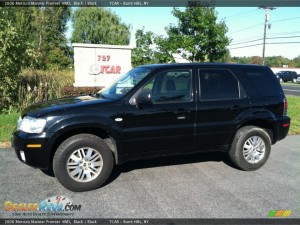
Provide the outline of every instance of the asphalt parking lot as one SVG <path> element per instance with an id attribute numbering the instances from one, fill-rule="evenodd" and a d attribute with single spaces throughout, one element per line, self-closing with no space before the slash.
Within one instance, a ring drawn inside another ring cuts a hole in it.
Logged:
<path id="1" fill-rule="evenodd" d="M 73 203 L 81 204 L 81 210 L 73 213 L 72 218 L 266 218 L 270 210 L 292 210 L 290 218 L 300 218 L 300 136 L 290 136 L 274 145 L 268 162 L 260 170 L 252 172 L 246 172 L 235 169 L 230 164 L 224 154 L 211 153 L 180 157 L 176 157 L 127 163 L 122 166 L 116 167 L 111 179 L 105 186 L 97 190 L 81 193 L 74 193 L 67 190 L 60 185 L 54 177 L 47 176 L 37 169 L 32 168 L 18 161 L 12 149 L 0 149 L 0 174 L 1 186 L 0 191 L 1 213 L 0 218 L 6 218 L 21 217 L 14 215 L 12 211 L 3 211 L 3 204 L 6 200 L 15 203 L 35 203 L 52 196 L 63 195 L 71 199 Z"/>
<path id="2" fill-rule="evenodd" d="M 290 85 L 285 84 L 281 84 L 285 94 L 288 95 L 292 95 L 300 97 L 300 84 Z"/>

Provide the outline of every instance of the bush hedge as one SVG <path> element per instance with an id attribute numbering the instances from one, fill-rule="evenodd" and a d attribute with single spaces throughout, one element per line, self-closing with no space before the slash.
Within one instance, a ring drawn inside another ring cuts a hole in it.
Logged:
<path id="1" fill-rule="evenodd" d="M 100 90 L 104 88 L 99 86 L 97 87 L 80 87 L 66 86 L 61 89 L 61 96 L 72 96 L 85 95 L 94 94 L 100 91 Z"/>
<path id="2" fill-rule="evenodd" d="M 16 103 L 15 102 L 15 107 L 17 111 L 21 110 L 30 105 L 38 102 L 45 101 L 50 99 L 62 97 L 61 90 L 63 87 L 72 85 L 74 82 L 74 74 L 73 70 L 59 71 L 53 71 L 31 70 L 23 70 L 16 80 L 17 83 L 18 99 Z"/>

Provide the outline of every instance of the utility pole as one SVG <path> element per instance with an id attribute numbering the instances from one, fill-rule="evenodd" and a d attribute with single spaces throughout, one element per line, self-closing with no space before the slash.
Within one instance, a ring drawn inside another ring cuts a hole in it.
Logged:
<path id="1" fill-rule="evenodd" d="M 265 9 L 265 16 L 264 31 L 263 46 L 262 59 L 262 63 L 264 66 L 265 62 L 265 49 L 266 33 L 267 23 L 270 18 L 269 11 L 270 10 L 276 9 L 273 7 L 269 7 L 265 6 L 263 7 L 259 7 L 259 9 Z M 270 25 L 269 28 L 270 30 Z"/>

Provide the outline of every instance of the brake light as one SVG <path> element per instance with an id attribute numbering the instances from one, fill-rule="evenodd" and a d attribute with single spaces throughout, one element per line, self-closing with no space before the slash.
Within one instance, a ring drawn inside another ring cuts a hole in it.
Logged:
<path id="1" fill-rule="evenodd" d="M 283 112 L 283 116 L 287 116 L 288 106 L 288 102 L 286 98 L 283 100 L 284 105 Z"/>

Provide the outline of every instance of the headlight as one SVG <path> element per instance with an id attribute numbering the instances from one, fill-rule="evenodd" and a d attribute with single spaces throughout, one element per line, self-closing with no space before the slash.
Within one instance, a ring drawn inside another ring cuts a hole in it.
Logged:
<path id="1" fill-rule="evenodd" d="M 23 131 L 27 133 L 42 133 L 42 132 L 44 129 L 46 124 L 46 120 L 45 119 L 29 117 L 27 116 L 22 119 L 21 122 L 19 118 L 18 125 L 17 129 Z"/>

